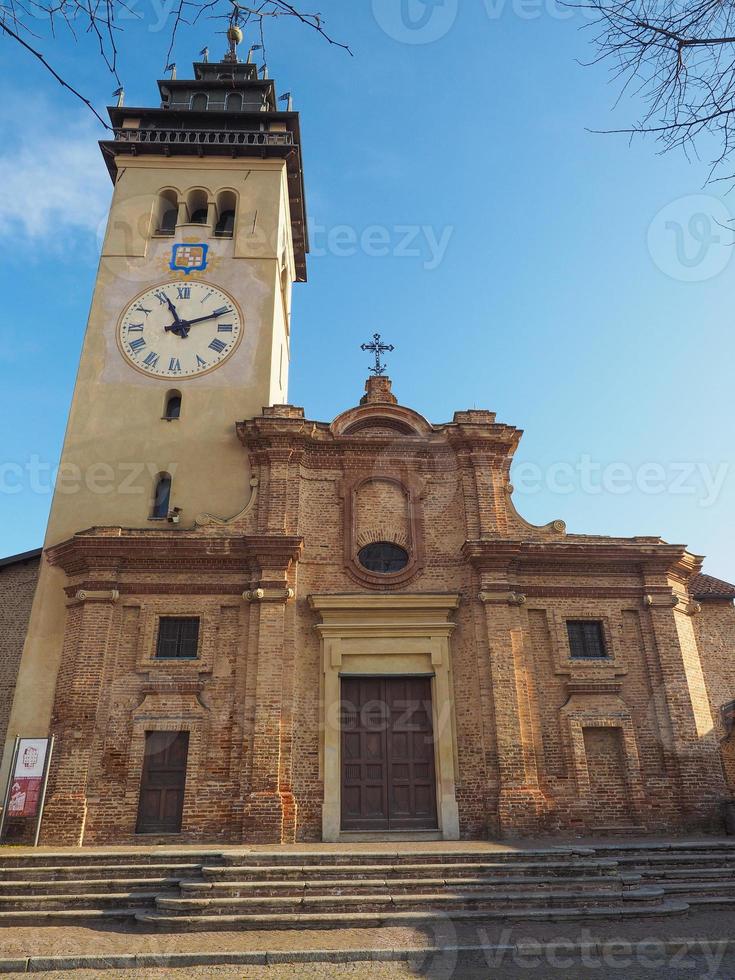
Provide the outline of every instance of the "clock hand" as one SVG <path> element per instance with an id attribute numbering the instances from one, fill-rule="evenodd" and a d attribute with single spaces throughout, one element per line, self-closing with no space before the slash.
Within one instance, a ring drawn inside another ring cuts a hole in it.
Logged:
<path id="1" fill-rule="evenodd" d="M 174 323 L 165 327 L 166 332 L 170 331 L 184 338 L 188 335 L 188 327 L 187 322 L 183 320 L 179 317 L 175 307 L 168 295 L 164 293 L 164 295 L 170 311 L 174 318 Z"/>
<path id="2" fill-rule="evenodd" d="M 218 318 L 232 312 L 231 308 L 224 310 L 219 310 L 208 315 L 188 320 L 180 321 L 189 327 L 194 324 L 215 318 Z"/>

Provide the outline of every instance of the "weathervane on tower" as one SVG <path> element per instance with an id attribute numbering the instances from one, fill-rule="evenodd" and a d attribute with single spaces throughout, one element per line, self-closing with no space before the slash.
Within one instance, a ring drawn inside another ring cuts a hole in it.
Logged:
<path id="1" fill-rule="evenodd" d="M 386 369 L 386 365 L 381 363 L 380 356 L 383 352 L 391 352 L 395 349 L 393 345 L 386 345 L 381 343 L 381 337 L 379 333 L 374 333 L 372 343 L 361 345 L 361 350 L 374 353 L 375 359 L 375 364 L 368 369 L 377 377 L 384 376 Z"/>

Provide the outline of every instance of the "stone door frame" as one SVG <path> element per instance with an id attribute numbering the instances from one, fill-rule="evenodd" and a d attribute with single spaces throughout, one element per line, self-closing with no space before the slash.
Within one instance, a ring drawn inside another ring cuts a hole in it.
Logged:
<path id="1" fill-rule="evenodd" d="M 416 675 L 431 676 L 433 725 L 434 729 L 436 791 L 439 831 L 443 840 L 459 840 L 459 822 L 455 788 L 457 759 L 451 676 L 450 637 L 455 624 L 448 619 L 460 602 L 458 594 L 386 594 L 376 595 L 313 595 L 309 597 L 310 606 L 322 619 L 316 626 L 321 640 L 323 681 L 321 696 L 322 729 L 320 765 L 324 786 L 322 813 L 322 839 L 326 842 L 339 842 L 343 836 L 341 828 L 341 740 L 340 719 L 341 677 L 353 675 L 402 676 Z M 389 840 L 396 832 L 386 831 Z"/>

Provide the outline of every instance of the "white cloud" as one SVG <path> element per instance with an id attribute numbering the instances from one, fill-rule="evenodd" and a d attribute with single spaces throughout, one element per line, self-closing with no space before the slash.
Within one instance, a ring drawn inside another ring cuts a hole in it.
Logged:
<path id="1" fill-rule="evenodd" d="M 96 127 L 82 119 L 65 120 L 55 107 L 40 103 L 24 111 L 12 108 L 4 110 L 0 119 L 0 170 L 0 233 L 12 235 L 36 246 L 44 239 L 55 252 L 64 234 L 79 233 L 93 241 L 109 205 L 112 186 L 97 143 L 99 137 Z"/>

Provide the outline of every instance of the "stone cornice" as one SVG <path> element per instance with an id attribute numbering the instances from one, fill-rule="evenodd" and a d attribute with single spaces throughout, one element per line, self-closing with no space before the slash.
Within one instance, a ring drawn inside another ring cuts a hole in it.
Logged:
<path id="1" fill-rule="evenodd" d="M 684 546 L 646 539 L 600 539 L 596 541 L 577 541 L 567 537 L 556 541 L 530 541 L 491 539 L 467 540 L 462 548 L 462 555 L 480 571 L 513 574 L 544 574 L 559 571 L 561 565 L 565 572 L 613 571 L 618 572 L 626 570 L 644 572 L 648 575 L 671 575 L 675 577 L 688 577 L 702 560 L 688 553 Z"/>
<path id="2" fill-rule="evenodd" d="M 301 555 L 303 540 L 300 536 L 275 534 L 214 536 L 206 532 L 156 531 L 113 528 L 93 528 L 47 549 L 48 562 L 63 569 L 70 576 L 84 575 L 96 578 L 101 567 L 115 575 L 134 572 L 145 573 L 178 573 L 187 572 L 248 575 L 263 568 L 287 570 Z"/>
<path id="3" fill-rule="evenodd" d="M 453 593 L 416 593 L 383 594 L 379 595 L 358 593 L 340 594 L 315 594 L 308 597 L 309 604 L 315 611 L 364 610 L 450 610 L 458 608 L 460 601 L 460 595 Z"/>
<path id="4" fill-rule="evenodd" d="M 387 594 L 378 595 L 354 594 L 310 595 L 308 599 L 310 607 L 320 615 L 321 623 L 317 624 L 317 631 L 324 637 L 334 636 L 347 637 L 369 636 L 373 637 L 448 636 L 455 627 L 449 618 L 460 604 L 459 594 Z"/>
<path id="5" fill-rule="evenodd" d="M 397 455 L 428 450 L 441 454 L 469 453 L 500 462 L 506 469 L 522 435 L 521 431 L 512 426 L 496 423 L 492 413 L 481 411 L 457 412 L 452 422 L 433 425 L 417 412 L 402 405 L 372 402 L 348 409 L 328 424 L 304 419 L 302 410 L 292 406 L 280 406 L 264 411 L 263 415 L 236 423 L 238 438 L 251 453 L 267 457 L 275 452 L 299 448 L 307 452 L 312 448 L 316 453 L 312 460 L 318 464 L 319 456 L 327 451 L 339 455 L 347 451 L 368 452 L 393 447 Z"/>

